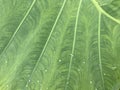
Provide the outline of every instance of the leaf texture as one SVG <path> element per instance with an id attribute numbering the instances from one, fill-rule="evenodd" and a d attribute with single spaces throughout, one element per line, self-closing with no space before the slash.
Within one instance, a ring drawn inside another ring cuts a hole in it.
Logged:
<path id="1" fill-rule="evenodd" d="M 0 90 L 119 90 L 120 88 L 120 26 L 120 0 L 0 0 Z"/>

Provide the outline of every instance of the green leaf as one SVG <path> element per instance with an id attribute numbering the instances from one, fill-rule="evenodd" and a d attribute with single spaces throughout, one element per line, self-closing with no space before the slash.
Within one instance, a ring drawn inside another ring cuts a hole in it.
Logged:
<path id="1" fill-rule="evenodd" d="M 0 90 L 119 90 L 120 88 L 120 26 L 120 0 L 0 0 Z"/>

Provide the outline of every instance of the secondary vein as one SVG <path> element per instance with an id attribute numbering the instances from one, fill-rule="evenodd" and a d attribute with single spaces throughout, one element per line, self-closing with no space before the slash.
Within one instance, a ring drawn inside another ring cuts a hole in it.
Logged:
<path id="1" fill-rule="evenodd" d="M 0 55 L 0 58 L 2 56 L 9 46 L 13 40 L 15 36 L 19 30 L 21 26 L 29 14 L 36 1 L 37 0 L 33 0 L 32 4 L 30 6 L 25 15 L 16 29 L 9 41 L 5 47 Z"/>
<path id="2" fill-rule="evenodd" d="M 103 87 L 104 90 L 104 80 L 102 67 L 101 52 L 101 48 L 100 44 L 101 40 L 100 37 L 101 39 L 100 35 L 101 35 L 100 31 L 101 25 L 101 12 L 99 12 L 98 23 L 98 48 L 99 60 L 99 64 L 101 76 Z"/>
<path id="3" fill-rule="evenodd" d="M 93 3 L 98 10 L 100 12 L 115 22 L 119 24 L 120 24 L 120 20 L 119 20 L 115 18 L 109 14 L 104 10 L 102 9 L 98 3 L 98 2 L 95 1 L 97 0 L 92 0 Z"/>
<path id="4" fill-rule="evenodd" d="M 76 37 L 77 31 L 78 21 L 80 9 L 82 1 L 83 0 L 80 0 L 77 12 L 76 19 L 74 32 L 74 36 L 72 48 L 70 60 L 69 68 L 67 78 L 66 87 L 65 85 L 65 90 L 67 90 L 67 86 L 70 76 L 70 75 L 72 64 L 74 53 L 76 41 Z"/>
<path id="5" fill-rule="evenodd" d="M 45 51 L 49 41 L 52 35 L 52 33 L 53 33 L 59 19 L 61 15 L 67 0 L 64 0 L 60 10 L 55 21 L 51 31 L 46 42 L 40 55 L 33 69 L 28 81 L 27 81 L 26 85 L 28 86 L 29 80 L 31 80 L 32 77 L 34 72 L 36 69 L 38 65 L 38 64 L 42 57 Z"/>

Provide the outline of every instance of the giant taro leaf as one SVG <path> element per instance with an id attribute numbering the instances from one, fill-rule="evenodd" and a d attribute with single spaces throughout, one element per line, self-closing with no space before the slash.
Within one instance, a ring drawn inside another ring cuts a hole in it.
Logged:
<path id="1" fill-rule="evenodd" d="M 120 90 L 120 0 L 0 0 L 0 90 Z"/>

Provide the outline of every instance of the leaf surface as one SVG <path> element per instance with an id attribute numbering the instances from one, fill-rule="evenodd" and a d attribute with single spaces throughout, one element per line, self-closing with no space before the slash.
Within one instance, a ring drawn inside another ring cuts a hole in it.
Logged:
<path id="1" fill-rule="evenodd" d="M 120 0 L 0 0 L 0 90 L 119 90 L 120 88 L 120 26 Z"/>

